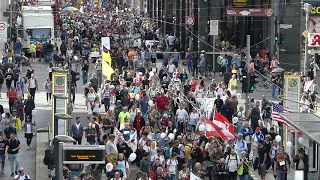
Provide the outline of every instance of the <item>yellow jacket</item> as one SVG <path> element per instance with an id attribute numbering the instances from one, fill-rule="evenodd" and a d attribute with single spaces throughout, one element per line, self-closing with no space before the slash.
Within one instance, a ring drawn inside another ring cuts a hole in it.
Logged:
<path id="1" fill-rule="evenodd" d="M 21 121 L 19 117 L 17 117 L 16 120 L 16 128 L 17 130 L 21 130 L 22 129 L 22 125 Z"/>

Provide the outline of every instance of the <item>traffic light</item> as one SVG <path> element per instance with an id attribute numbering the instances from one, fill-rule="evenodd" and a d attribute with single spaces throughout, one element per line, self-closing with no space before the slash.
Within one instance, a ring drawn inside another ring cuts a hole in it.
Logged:
<path id="1" fill-rule="evenodd" d="M 255 75 L 251 75 L 250 78 L 250 88 L 249 86 L 250 90 L 249 88 L 249 93 L 253 93 L 255 89 L 255 85 L 256 83 L 255 79 Z"/>
<path id="2" fill-rule="evenodd" d="M 280 33 L 279 42 L 279 44 L 284 44 L 286 38 L 286 34 L 282 33 Z"/>
<path id="3" fill-rule="evenodd" d="M 275 41 L 277 42 L 279 40 L 279 36 L 277 32 L 275 35 Z"/>

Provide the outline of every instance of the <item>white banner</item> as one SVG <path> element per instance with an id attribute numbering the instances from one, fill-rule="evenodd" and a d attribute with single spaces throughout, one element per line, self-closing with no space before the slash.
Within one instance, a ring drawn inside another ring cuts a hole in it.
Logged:
<path id="1" fill-rule="evenodd" d="M 203 180 L 194 174 L 192 173 L 194 172 L 190 172 L 190 180 Z"/>
<path id="2" fill-rule="evenodd" d="M 109 50 L 111 49 L 110 42 L 110 37 L 101 37 L 101 47 L 103 51 L 103 46 Z"/>

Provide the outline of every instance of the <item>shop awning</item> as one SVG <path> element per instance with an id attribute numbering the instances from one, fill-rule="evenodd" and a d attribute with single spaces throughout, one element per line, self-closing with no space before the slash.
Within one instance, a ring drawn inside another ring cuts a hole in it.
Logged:
<path id="1" fill-rule="evenodd" d="M 287 122 L 292 126 L 300 131 L 304 134 L 306 135 L 318 144 L 320 144 L 320 117 L 314 114 L 308 113 L 280 113 L 280 116 Z"/>

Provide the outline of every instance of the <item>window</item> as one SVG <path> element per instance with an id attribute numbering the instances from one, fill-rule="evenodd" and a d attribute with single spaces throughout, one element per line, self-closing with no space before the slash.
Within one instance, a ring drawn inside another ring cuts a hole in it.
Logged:
<path id="1" fill-rule="evenodd" d="M 30 29 L 29 32 L 29 36 L 31 36 L 31 39 L 47 39 L 51 38 L 51 29 L 49 28 L 43 28 L 39 29 Z"/>

